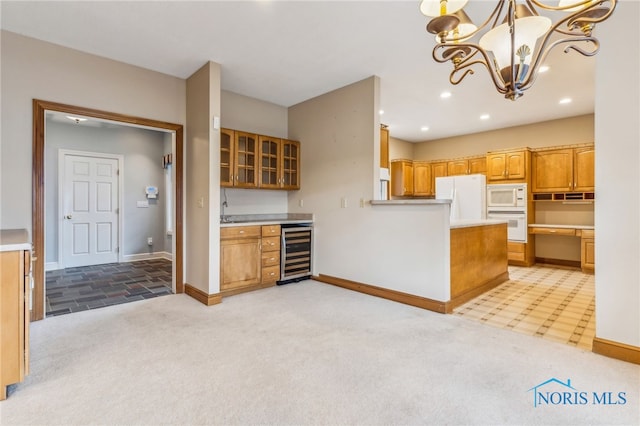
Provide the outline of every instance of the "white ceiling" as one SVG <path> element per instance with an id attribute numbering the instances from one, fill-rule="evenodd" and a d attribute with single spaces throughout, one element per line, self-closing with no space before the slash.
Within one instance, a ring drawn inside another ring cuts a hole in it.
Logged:
<path id="1" fill-rule="evenodd" d="M 418 1 L 204 1 L 112 2 L 74 1 L 4 1 L 0 3 L 3 29 L 186 79 L 209 60 L 222 64 L 222 89 L 287 107 L 373 75 L 380 76 L 382 122 L 388 124 L 393 137 L 416 142 L 590 113 L 594 111 L 594 81 L 595 57 L 589 58 L 573 52 L 552 54 L 547 62 L 551 67 L 522 98 L 514 102 L 506 99 L 495 90 L 486 70 L 480 68 L 456 87 L 449 83 L 450 64 L 437 64 L 430 55 L 436 40 L 424 30 L 428 19 L 418 11 Z M 495 2 L 471 0 L 466 9 L 475 22 L 484 22 Z M 559 106 L 558 100 L 571 96 L 573 103 Z M 445 101 L 438 96 L 445 90 L 454 95 Z M 480 114 L 490 114 L 490 120 L 479 120 Z M 430 128 L 425 132 L 420 130 L 424 125 Z"/>

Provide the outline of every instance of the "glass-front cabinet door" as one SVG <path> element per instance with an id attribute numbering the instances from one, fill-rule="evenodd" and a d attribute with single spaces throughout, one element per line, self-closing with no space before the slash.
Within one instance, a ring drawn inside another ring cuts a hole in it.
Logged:
<path id="1" fill-rule="evenodd" d="M 235 176 L 234 187 L 242 187 L 253 188 L 257 187 L 257 169 L 258 143 L 256 135 L 243 132 L 235 131 Z"/>
<path id="2" fill-rule="evenodd" d="M 234 131 L 227 129 L 221 129 L 220 148 L 220 186 L 227 187 L 233 186 L 234 180 Z"/>
<path id="3" fill-rule="evenodd" d="M 282 154 L 281 158 L 282 162 L 282 181 L 281 188 L 291 190 L 300 189 L 300 143 L 296 141 L 284 140 L 282 142 Z"/>
<path id="4" fill-rule="evenodd" d="M 260 153 L 259 158 L 260 163 L 259 182 L 259 188 L 268 188 L 279 189 L 281 185 L 280 170 L 280 164 L 279 160 L 281 140 L 279 139 L 266 136 L 259 136 Z"/>

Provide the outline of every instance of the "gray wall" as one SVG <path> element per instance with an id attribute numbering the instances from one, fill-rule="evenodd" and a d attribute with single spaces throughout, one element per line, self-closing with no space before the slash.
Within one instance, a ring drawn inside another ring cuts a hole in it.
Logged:
<path id="1" fill-rule="evenodd" d="M 32 102 L 33 98 L 175 123 L 185 123 L 186 86 L 185 80 L 81 52 L 2 30 L 0 41 L 2 62 L 1 85 L 0 194 L 0 228 L 26 228 L 31 234 L 32 220 Z"/>
<path id="2" fill-rule="evenodd" d="M 60 123 L 47 119 L 46 126 L 45 161 L 46 247 L 46 263 L 58 262 L 58 228 L 59 222 L 58 199 L 58 152 L 62 149 L 123 155 L 124 159 L 123 187 L 124 191 L 121 209 L 123 216 L 123 240 L 120 247 L 124 256 L 165 251 L 165 187 L 162 160 L 165 148 L 165 133 L 157 131 L 125 126 L 91 127 L 85 125 Z M 154 185 L 159 187 L 159 197 L 155 200 L 149 200 L 149 208 L 137 208 L 137 201 L 146 200 L 144 189 L 148 185 Z M 152 247 L 147 246 L 147 237 L 152 237 L 154 242 Z"/>

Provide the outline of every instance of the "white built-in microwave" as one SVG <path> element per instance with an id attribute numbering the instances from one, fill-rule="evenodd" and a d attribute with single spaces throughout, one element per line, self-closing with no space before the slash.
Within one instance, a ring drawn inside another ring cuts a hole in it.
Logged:
<path id="1" fill-rule="evenodd" d="M 498 207 L 503 208 L 513 208 L 526 209 L 527 195 L 527 187 L 525 183 L 519 183 L 517 184 L 497 184 L 487 185 L 487 210 Z"/>

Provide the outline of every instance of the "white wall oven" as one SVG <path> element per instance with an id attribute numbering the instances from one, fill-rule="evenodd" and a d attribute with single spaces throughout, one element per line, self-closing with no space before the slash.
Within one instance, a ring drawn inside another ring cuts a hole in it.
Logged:
<path id="1" fill-rule="evenodd" d="M 507 229 L 509 241 L 523 243 L 527 242 L 527 188 L 526 184 L 495 184 L 487 186 L 487 218 L 506 221 L 508 225 Z"/>

